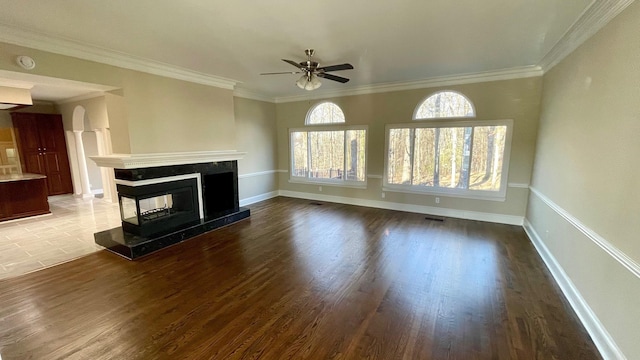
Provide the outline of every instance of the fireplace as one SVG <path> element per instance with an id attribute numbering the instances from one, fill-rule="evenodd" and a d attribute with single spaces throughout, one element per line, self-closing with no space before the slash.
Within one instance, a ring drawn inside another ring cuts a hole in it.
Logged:
<path id="1" fill-rule="evenodd" d="M 146 236 L 176 228 L 186 224 L 197 222 L 200 218 L 199 209 L 198 189 L 196 179 L 183 179 L 185 180 L 165 181 L 153 184 L 138 186 L 117 185 L 118 196 L 123 230 L 136 235 Z"/>
<path id="2" fill-rule="evenodd" d="M 237 161 L 221 161 L 215 162 L 161 166 L 153 166 L 126 169 L 114 168 L 121 214 L 122 227 L 101 232 L 95 234 L 96 243 L 129 259 L 133 259 L 215 229 L 249 217 L 249 209 L 239 208 Z"/>

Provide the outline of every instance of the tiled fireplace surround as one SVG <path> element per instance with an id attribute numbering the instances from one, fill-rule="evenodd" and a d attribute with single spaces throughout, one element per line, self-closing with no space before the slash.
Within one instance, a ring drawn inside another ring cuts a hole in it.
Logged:
<path id="1" fill-rule="evenodd" d="M 113 155 L 105 157 L 92 157 L 99 166 L 113 167 L 120 203 L 123 222 L 121 227 L 99 232 L 94 235 L 96 243 L 119 255 L 132 260 L 204 233 L 249 217 L 250 213 L 248 209 L 239 207 L 237 160 L 244 154 L 235 152 L 199 152 L 193 153 L 139 155 Z M 141 208 L 144 201 L 148 203 L 164 198 L 166 203 L 167 195 L 177 211 L 170 211 L 163 205 L 158 205 L 156 209 L 144 213 Z M 134 200 L 139 200 L 140 205 L 136 208 Z"/>

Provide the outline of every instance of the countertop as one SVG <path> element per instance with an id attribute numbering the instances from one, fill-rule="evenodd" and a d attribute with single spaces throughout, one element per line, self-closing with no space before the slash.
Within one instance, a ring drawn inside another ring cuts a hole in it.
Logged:
<path id="1" fill-rule="evenodd" d="M 46 178 L 46 176 L 45 175 L 29 173 L 24 173 L 22 174 L 0 174 L 0 183 L 18 181 L 33 180 Z"/>

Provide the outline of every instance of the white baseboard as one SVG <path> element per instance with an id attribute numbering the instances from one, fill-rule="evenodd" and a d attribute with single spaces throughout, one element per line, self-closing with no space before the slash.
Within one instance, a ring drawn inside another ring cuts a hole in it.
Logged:
<path id="1" fill-rule="evenodd" d="M 626 358 L 604 326 L 602 324 L 563 269 L 541 239 L 529 221 L 525 218 L 523 228 L 548 268 L 573 309 L 590 335 L 596 346 L 605 360 L 624 360 Z"/>
<path id="2" fill-rule="evenodd" d="M 380 201 L 318 194 L 280 190 L 278 195 L 289 197 L 320 201 L 332 202 L 344 204 L 410 212 L 457 218 L 490 222 L 522 226 L 524 216 L 519 216 L 479 212 L 427 206 Z"/>
<path id="3" fill-rule="evenodd" d="M 278 196 L 278 191 L 271 191 L 273 192 L 265 193 L 251 197 L 245 198 L 240 200 L 239 203 L 240 206 L 245 206 L 272 198 Z"/>

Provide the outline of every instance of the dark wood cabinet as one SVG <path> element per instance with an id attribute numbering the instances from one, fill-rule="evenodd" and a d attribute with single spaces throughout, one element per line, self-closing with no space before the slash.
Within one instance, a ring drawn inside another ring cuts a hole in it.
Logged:
<path id="1" fill-rule="evenodd" d="M 18 180 L 7 180 L 0 176 L 0 221 L 20 218 L 37 215 L 46 214 L 50 212 L 47 197 L 47 184 L 45 178 L 36 178 L 32 176 Z M 21 177 L 20 175 L 14 175 L 17 179 Z M 5 177 L 10 178 L 11 175 Z"/>
<path id="2" fill-rule="evenodd" d="M 48 195 L 55 195 L 72 193 L 73 189 L 63 125 L 61 116 L 56 114 L 12 113 L 12 119 L 22 166 L 23 172 L 41 174 L 47 176 Z"/>

